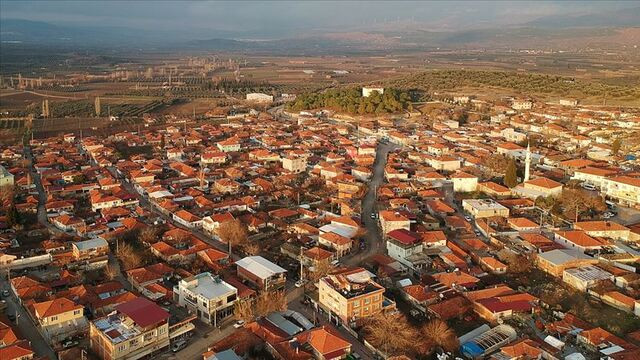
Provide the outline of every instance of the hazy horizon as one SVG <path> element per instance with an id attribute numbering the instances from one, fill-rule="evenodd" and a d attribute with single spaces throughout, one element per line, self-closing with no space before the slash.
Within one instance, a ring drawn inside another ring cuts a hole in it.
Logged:
<path id="1" fill-rule="evenodd" d="M 270 38 L 307 35 L 316 31 L 331 32 L 366 30 L 373 30 L 384 25 L 409 24 L 427 30 L 456 30 L 522 24 L 544 17 L 555 16 L 574 16 L 596 14 L 603 12 L 638 7 L 638 2 L 618 1 L 605 2 L 583 1 L 519 1 L 443 2 L 401 1 L 397 2 L 319 1 L 298 2 L 278 1 L 223 1 L 219 2 L 193 1 L 178 2 L 122 1 L 97 2 L 83 1 L 0 1 L 0 20 L 17 19 L 46 22 L 55 25 L 115 28 L 119 27 L 153 31 L 173 31 L 204 38 L 219 35 L 223 37 L 259 37 Z"/>

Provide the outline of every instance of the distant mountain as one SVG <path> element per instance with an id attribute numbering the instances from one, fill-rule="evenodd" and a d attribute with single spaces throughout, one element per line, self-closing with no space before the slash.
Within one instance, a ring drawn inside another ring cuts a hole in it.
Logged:
<path id="1" fill-rule="evenodd" d="M 640 7 L 619 10 L 581 15 L 558 15 L 542 17 L 524 24 L 524 26 L 533 27 L 571 28 L 574 27 L 640 27 Z"/>

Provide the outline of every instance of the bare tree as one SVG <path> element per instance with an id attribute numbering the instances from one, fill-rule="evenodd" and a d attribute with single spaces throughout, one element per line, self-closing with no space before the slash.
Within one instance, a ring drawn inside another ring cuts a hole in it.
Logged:
<path id="1" fill-rule="evenodd" d="M 579 217 L 583 214 L 590 211 L 595 212 L 600 212 L 605 210 L 606 206 L 603 199 L 601 197 L 592 195 L 586 191 L 581 189 L 564 189 L 560 198 L 561 205 L 564 216 L 577 222 L 579 221 Z"/>
<path id="2" fill-rule="evenodd" d="M 156 242 L 158 235 L 158 229 L 151 226 L 148 226 L 143 229 L 140 232 L 138 237 L 141 242 L 143 243 L 152 244 Z"/>
<path id="3" fill-rule="evenodd" d="M 246 254 L 251 255 L 256 255 L 260 253 L 260 245 L 255 242 L 251 242 L 243 246 L 243 249 Z"/>
<path id="4" fill-rule="evenodd" d="M 116 254 L 118 258 L 122 263 L 124 269 L 129 270 L 135 268 L 140 267 L 142 263 L 142 259 L 132 246 L 127 243 L 118 246 Z"/>
<path id="5" fill-rule="evenodd" d="M 367 319 L 364 331 L 366 340 L 380 350 L 389 355 L 405 355 L 414 353 L 417 345 L 416 341 L 418 334 L 415 328 L 409 324 L 405 316 L 400 314 L 393 315 L 389 314 L 379 313 Z"/>
<path id="6" fill-rule="evenodd" d="M 105 278 L 111 281 L 112 280 L 113 280 L 119 275 L 117 269 L 113 266 L 109 264 L 104 269 L 104 274 Z"/>
<path id="7" fill-rule="evenodd" d="M 287 306 L 286 297 L 284 291 L 263 291 L 257 296 L 255 303 L 255 308 L 254 312 L 257 317 L 264 316 L 272 312 L 277 311 L 281 311 L 286 310 Z"/>
<path id="8" fill-rule="evenodd" d="M 221 241 L 228 244 L 228 253 L 231 258 L 232 255 L 232 247 L 237 245 L 241 245 L 246 243 L 248 239 L 247 228 L 239 220 L 235 219 L 235 220 L 225 222 L 220 225 L 216 232 Z"/>
<path id="9" fill-rule="evenodd" d="M 234 314 L 237 320 L 242 320 L 248 323 L 254 319 L 254 305 L 251 300 L 247 299 L 240 299 L 234 303 Z"/>
<path id="10" fill-rule="evenodd" d="M 424 345 L 428 347 L 421 349 L 421 353 L 430 353 L 433 349 L 433 347 L 439 347 L 447 351 L 454 351 L 458 348 L 459 344 L 456 334 L 445 322 L 439 319 L 434 319 L 422 326 L 419 332 L 423 335 L 422 339 L 427 340 Z M 427 349 L 431 348 L 431 350 Z"/>

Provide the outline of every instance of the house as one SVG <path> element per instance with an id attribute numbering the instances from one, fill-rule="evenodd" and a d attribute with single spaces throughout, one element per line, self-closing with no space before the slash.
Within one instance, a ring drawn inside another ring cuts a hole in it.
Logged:
<path id="1" fill-rule="evenodd" d="M 33 317 L 37 322 L 38 327 L 47 340 L 51 343 L 56 343 L 70 336 L 86 330 L 87 325 L 87 321 L 84 315 L 84 306 L 76 304 L 67 298 L 61 297 L 52 300 L 30 304 L 28 308 Z"/>
<path id="2" fill-rule="evenodd" d="M 7 360 L 29 360 L 33 359 L 35 354 L 28 340 L 21 340 L 10 343 L 4 346 L 0 346 L 0 359 Z"/>
<path id="3" fill-rule="evenodd" d="M 266 290 L 279 289 L 284 287 L 286 278 L 285 278 L 287 270 L 286 270 L 266 259 L 260 256 L 249 256 L 236 261 L 237 271 L 237 276 L 241 279 L 248 281 L 260 290 Z"/>
<path id="4" fill-rule="evenodd" d="M 181 306 L 185 307 L 197 315 L 200 320 L 215 327 L 220 322 L 232 315 L 234 304 L 238 297 L 238 290 L 218 277 L 206 272 L 181 280 L 174 288 L 174 300 Z"/>
<path id="5" fill-rule="evenodd" d="M 554 231 L 554 241 L 568 248 L 575 249 L 584 253 L 585 251 L 590 250 L 598 250 L 602 248 L 602 246 L 607 244 L 600 240 L 590 236 L 585 232 L 581 230 L 571 230 L 567 231 Z"/>
<path id="6" fill-rule="evenodd" d="M 585 221 L 581 222 L 577 222 L 573 224 L 574 229 L 584 231 L 588 235 L 594 237 L 598 237 L 625 241 L 629 240 L 630 234 L 630 229 L 616 222 L 608 221 Z"/>
<path id="7" fill-rule="evenodd" d="M 598 189 L 601 189 L 608 177 L 611 177 L 618 173 L 618 171 L 611 169 L 591 167 L 587 167 L 583 168 L 574 170 L 574 173 L 571 179 L 581 181 L 584 183 L 590 184 L 594 186 Z"/>
<path id="8" fill-rule="evenodd" d="M 558 197 L 562 194 L 563 185 L 556 181 L 543 177 L 539 177 L 525 182 L 515 187 L 512 191 L 523 197 L 526 197 L 534 200 L 539 197 Z"/>
<path id="9" fill-rule="evenodd" d="M 307 162 L 306 158 L 302 157 L 297 157 L 290 156 L 282 158 L 282 165 L 284 169 L 289 171 L 293 173 L 301 173 L 305 171 L 307 166 Z"/>
<path id="10" fill-rule="evenodd" d="M 319 294 L 319 305 L 328 312 L 338 317 L 346 324 L 371 316 L 387 309 L 391 309 L 392 302 L 384 297 L 385 288 L 373 281 L 371 273 L 364 269 L 360 268 L 349 269 L 326 276 L 319 280 L 318 284 Z"/>
<path id="11" fill-rule="evenodd" d="M 494 182 L 488 181 L 490 182 L 483 182 L 478 184 L 478 190 L 491 196 L 498 198 L 503 198 L 507 197 L 511 195 L 511 190 L 507 187 L 501 185 Z"/>
<path id="12" fill-rule="evenodd" d="M 581 252 L 574 249 L 556 249 L 546 252 L 537 254 L 536 261 L 538 267 L 542 270 L 554 276 L 561 277 L 565 269 L 573 268 L 598 263 L 598 260 Z"/>
<path id="13" fill-rule="evenodd" d="M 603 183 L 602 190 L 607 197 L 614 199 L 624 206 L 624 205 L 638 208 L 640 205 L 640 178 L 638 178 L 627 176 L 614 176 L 616 177 L 607 178 Z"/>
<path id="14" fill-rule="evenodd" d="M 595 286 L 602 281 L 607 280 L 613 281 L 614 277 L 612 274 L 598 267 L 591 265 L 580 267 L 567 269 L 563 271 L 562 280 L 569 285 L 578 290 L 582 291 L 586 291 L 590 288 Z"/>
<path id="15" fill-rule="evenodd" d="M 478 184 L 478 178 L 470 174 L 460 171 L 459 171 L 454 174 L 450 177 L 453 183 L 454 192 L 473 192 L 477 190 Z"/>
<path id="16" fill-rule="evenodd" d="M 74 242 L 72 245 L 72 251 L 73 255 L 76 260 L 84 260 L 103 256 L 108 255 L 109 251 L 109 247 L 107 241 L 102 238 L 93 238 L 95 239 L 84 240 L 86 241 Z"/>
<path id="17" fill-rule="evenodd" d="M 319 244 L 335 251 L 337 256 L 341 257 L 347 254 L 351 249 L 353 245 L 353 240 L 347 237 L 338 234 L 333 232 L 324 232 L 319 235 L 318 240 L 318 244 Z"/>
<path id="18" fill-rule="evenodd" d="M 375 86 L 366 86 L 362 88 L 362 96 L 364 97 L 368 97 L 372 95 L 373 95 L 374 92 L 378 94 L 378 95 L 382 95 L 384 93 L 384 89 L 383 87 Z"/>
<path id="19" fill-rule="evenodd" d="M 183 209 L 173 214 L 173 219 L 177 222 L 189 228 L 202 228 L 203 220 L 199 217 L 193 214 L 186 210 Z"/>
<path id="20" fill-rule="evenodd" d="M 462 199 L 462 206 L 465 211 L 470 214 L 475 218 L 498 217 L 509 217 L 509 209 L 502 205 L 491 199 Z"/>
<path id="21" fill-rule="evenodd" d="M 14 175 L 7 170 L 4 166 L 0 165 L 0 187 L 7 186 L 13 186 L 15 181 L 14 179 Z"/>
<path id="22" fill-rule="evenodd" d="M 410 230 L 410 220 L 406 217 L 402 215 L 398 212 L 384 210 L 379 213 L 380 222 L 383 234 L 385 235 L 392 231 L 397 229 L 401 229 Z"/>
<path id="23" fill-rule="evenodd" d="M 420 236 L 405 229 L 398 229 L 390 231 L 387 235 L 386 247 L 388 253 L 391 258 L 396 260 L 406 268 L 410 269 L 413 271 L 418 271 L 430 263 L 427 256 L 423 254 L 424 245 Z"/>

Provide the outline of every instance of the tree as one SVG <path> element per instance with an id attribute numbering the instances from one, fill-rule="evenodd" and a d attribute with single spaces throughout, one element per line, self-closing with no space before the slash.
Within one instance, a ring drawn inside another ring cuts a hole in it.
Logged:
<path id="1" fill-rule="evenodd" d="M 5 185 L 1 187 L 0 188 L 0 206 L 6 206 L 8 207 L 13 206 L 14 202 L 15 192 L 15 187 L 10 185 Z"/>
<path id="2" fill-rule="evenodd" d="M 133 247 L 133 246 L 127 243 L 117 245 L 117 250 L 116 255 L 121 262 L 124 269 L 127 270 L 140 267 L 142 263 L 142 259 Z"/>
<path id="3" fill-rule="evenodd" d="M 504 155 L 500 154 L 491 154 L 483 159 L 483 165 L 487 168 L 494 174 L 503 174 L 506 172 L 508 163 L 509 163 L 507 159 Z"/>
<path id="4" fill-rule="evenodd" d="M 260 245 L 255 242 L 251 242 L 243 246 L 243 251 L 248 255 L 252 255 L 250 256 L 256 255 L 260 253 Z"/>
<path id="5" fill-rule="evenodd" d="M 379 313 L 369 318 L 368 318 L 364 327 L 365 339 L 374 346 L 388 355 L 405 355 L 414 353 L 417 345 L 416 340 L 418 337 L 418 333 L 414 327 L 409 324 L 405 316 L 401 314 L 390 315 L 390 314 Z"/>
<path id="6" fill-rule="evenodd" d="M 614 155 L 618 155 L 622 145 L 622 142 L 620 138 L 616 138 L 613 142 L 611 146 L 612 146 L 612 151 Z"/>
<path id="7" fill-rule="evenodd" d="M 113 266 L 110 264 L 108 264 L 104 269 L 104 274 L 105 278 L 111 281 L 112 280 L 113 280 L 119 275 L 117 269 Z"/>
<path id="8" fill-rule="evenodd" d="M 240 245 L 246 243 L 248 239 L 247 231 L 245 225 L 235 218 L 234 220 L 230 221 L 223 222 L 219 227 L 216 232 L 221 241 L 228 244 L 228 252 L 230 259 L 232 256 L 232 247 L 236 245 Z"/>
<path id="9" fill-rule="evenodd" d="M 234 304 L 234 315 L 237 320 L 242 320 L 246 322 L 251 322 L 254 318 L 254 311 L 252 301 L 249 299 L 238 299 Z"/>
<path id="10" fill-rule="evenodd" d="M 517 169 L 515 161 L 512 157 L 508 163 L 507 167 L 505 171 L 504 180 L 504 184 L 510 188 L 511 188 L 515 187 L 518 183 L 517 176 Z"/>
<path id="11" fill-rule="evenodd" d="M 158 234 L 158 232 L 157 228 L 150 226 L 148 226 L 141 230 L 139 234 L 138 239 L 140 242 L 148 244 L 152 244 L 156 242 Z"/>
<path id="12" fill-rule="evenodd" d="M 8 226 L 11 227 L 15 227 L 19 225 L 20 223 L 20 215 L 16 208 L 15 204 L 12 203 L 7 212 L 6 217 L 6 221 Z"/>
<path id="13" fill-rule="evenodd" d="M 287 309 L 287 305 L 286 298 L 284 291 L 262 291 L 257 297 L 255 303 L 254 313 L 256 317 L 265 316 L 272 312 L 277 311 L 282 311 Z"/>
<path id="14" fill-rule="evenodd" d="M 329 259 L 325 259 L 316 261 L 313 267 L 313 271 L 308 271 L 307 276 L 309 283 L 314 284 L 318 282 L 322 278 L 326 276 L 332 272 L 335 267 L 330 263 Z"/>
<path id="15" fill-rule="evenodd" d="M 585 190 L 579 189 L 564 189 L 560 198 L 562 213 L 566 218 L 571 219 L 578 223 L 580 215 L 589 212 L 597 213 L 606 210 L 606 206 L 603 199 L 601 197 L 592 195 Z"/>
<path id="16" fill-rule="evenodd" d="M 435 319 L 421 326 L 420 332 L 423 336 L 421 341 L 423 346 L 420 350 L 421 353 L 430 353 L 433 349 L 433 347 L 439 347 L 447 351 L 454 351 L 458 348 L 459 344 L 456 334 L 445 322 L 439 319 Z"/>

